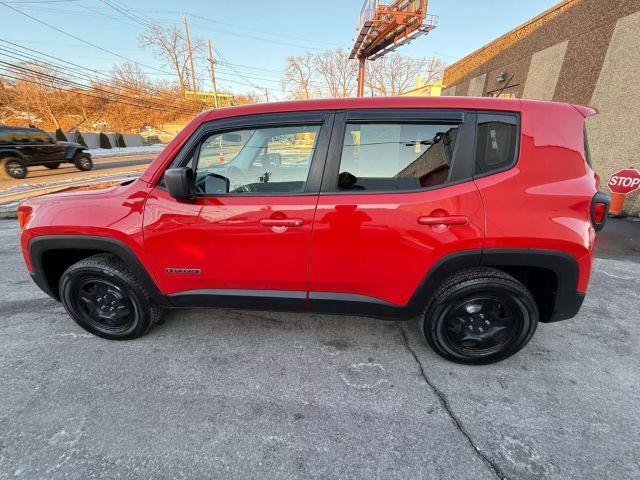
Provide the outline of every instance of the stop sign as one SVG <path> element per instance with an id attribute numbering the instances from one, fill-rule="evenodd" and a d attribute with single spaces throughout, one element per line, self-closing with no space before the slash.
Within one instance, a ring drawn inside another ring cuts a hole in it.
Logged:
<path id="1" fill-rule="evenodd" d="M 640 170 L 630 168 L 628 169 L 623 169 L 616 172 L 609 178 L 608 186 L 613 193 L 627 194 L 630 193 L 640 188 Z"/>

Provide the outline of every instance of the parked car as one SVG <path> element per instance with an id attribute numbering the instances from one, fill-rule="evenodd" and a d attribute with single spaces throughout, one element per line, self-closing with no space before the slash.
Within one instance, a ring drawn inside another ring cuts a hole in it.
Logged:
<path id="1" fill-rule="evenodd" d="M 80 170 L 86 171 L 94 168 L 91 157 L 82 144 L 67 142 L 58 142 L 45 131 L 35 128 L 28 128 L 4 126 L 0 126 L 0 176 L 21 179 L 27 176 L 28 167 L 40 165 L 50 169 L 56 169 L 63 163 L 72 163 Z"/>
<path id="2" fill-rule="evenodd" d="M 437 98 L 400 98 L 340 99 L 251 105 L 200 113 L 137 179 L 87 190 L 71 187 L 66 191 L 26 201 L 19 208 L 24 258 L 36 285 L 63 304 L 70 316 L 85 330 L 108 339 L 132 339 L 145 333 L 159 321 L 163 309 L 178 307 L 228 307 L 299 310 L 402 319 L 420 316 L 423 336 L 438 354 L 457 363 L 490 363 L 509 357 L 529 342 L 539 322 L 553 322 L 574 317 L 582 304 L 590 276 L 595 234 L 604 224 L 610 199 L 598 190 L 599 180 L 590 165 L 584 121 L 596 111 L 588 107 L 526 100 L 445 97 Z"/>

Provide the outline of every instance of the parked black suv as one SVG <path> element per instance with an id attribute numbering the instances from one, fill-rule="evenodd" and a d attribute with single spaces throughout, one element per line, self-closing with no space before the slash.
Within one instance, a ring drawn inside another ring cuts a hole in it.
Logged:
<path id="1" fill-rule="evenodd" d="M 0 126 L 0 177 L 9 177 L 20 179 L 27 177 L 27 166 L 42 165 L 50 169 L 58 168 L 61 163 L 72 163 L 80 170 L 87 171 L 93 168 L 91 157 L 83 145 L 70 142 L 58 142 L 47 133 L 37 128 L 31 128 Z"/>

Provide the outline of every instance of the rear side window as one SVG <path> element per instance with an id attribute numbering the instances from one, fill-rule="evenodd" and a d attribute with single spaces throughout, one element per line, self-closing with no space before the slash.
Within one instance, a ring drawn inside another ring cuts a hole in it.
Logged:
<path id="1" fill-rule="evenodd" d="M 449 174 L 459 129 L 459 124 L 417 123 L 348 123 L 346 127 L 339 170 L 338 190 L 391 191 L 417 190 L 445 184 L 449 181 Z"/>
<path id="2" fill-rule="evenodd" d="M 510 167 L 515 163 L 516 157 L 518 138 L 518 120 L 517 116 L 508 114 L 482 114 L 481 112 L 478 116 L 478 122 L 476 146 L 476 154 L 475 175 L 482 175 L 501 171 Z"/>

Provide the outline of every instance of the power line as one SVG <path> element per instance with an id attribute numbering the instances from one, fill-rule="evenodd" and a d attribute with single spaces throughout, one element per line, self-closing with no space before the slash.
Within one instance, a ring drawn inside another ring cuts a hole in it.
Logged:
<path id="1" fill-rule="evenodd" d="M 19 81 L 23 81 L 28 83 L 35 84 L 48 88 L 60 91 L 70 91 L 65 88 L 47 84 L 42 82 L 38 82 L 38 81 L 15 76 L 7 73 L 2 73 L 2 76 L 8 78 Z M 102 100 L 106 100 L 112 102 L 136 107 L 140 108 L 141 105 L 119 100 L 114 99 L 110 98 L 106 98 L 103 96 L 86 93 L 86 90 L 81 91 L 75 90 L 72 93 L 83 96 Z M 166 107 L 164 110 L 147 107 L 154 110 L 165 111 L 167 111 Z M 191 112 L 192 114 L 195 112 Z"/>
<path id="2" fill-rule="evenodd" d="M 20 46 L 8 41 L 0 39 L 0 42 L 4 42 L 35 53 L 39 55 L 48 57 L 62 62 L 67 65 L 62 65 L 43 60 L 23 53 L 18 51 L 12 50 L 2 47 L 0 49 L 13 54 L 12 58 L 21 61 L 31 61 L 41 65 L 44 64 L 61 74 L 70 76 L 84 80 L 84 78 L 77 75 L 69 74 L 67 70 L 74 71 L 80 73 L 83 69 L 113 80 L 108 82 L 100 78 L 93 80 L 89 78 L 89 81 L 94 81 L 109 85 L 115 88 L 122 88 L 125 83 L 122 79 L 115 76 L 106 74 L 66 61 L 54 56 L 35 51 L 35 50 Z M 139 93 L 148 94 L 146 91 L 128 85 L 128 89 Z M 148 103 L 151 100 L 145 99 L 139 99 Z M 163 106 L 163 104 L 155 104 L 159 106 Z M 68 67 L 70 65 L 77 68 Z M 14 57 L 17 55 L 22 58 Z"/>
<path id="3" fill-rule="evenodd" d="M 6 62 L 0 60 L 0 64 L 8 65 L 5 67 L 0 67 L 16 75 L 21 75 L 16 79 L 30 82 L 34 79 L 25 78 L 26 74 L 35 76 L 35 78 L 52 82 L 72 88 L 74 93 L 78 93 L 78 89 L 88 92 L 98 92 L 93 97 L 116 102 L 123 103 L 141 108 L 145 108 L 160 111 L 168 111 L 166 105 L 161 105 L 142 99 L 104 90 L 94 87 L 88 87 L 79 83 L 57 77 L 35 70 Z M 184 114 L 192 114 L 195 112 L 179 107 L 171 109 Z M 61 86 L 59 87 L 51 83 L 40 83 L 42 86 L 64 90 Z M 3 75 L 8 76 L 5 72 Z M 120 98 L 124 100 L 117 100 Z"/>
<path id="4" fill-rule="evenodd" d="M 135 63 L 150 69 L 161 72 L 165 72 L 165 71 L 146 65 L 107 49 L 99 46 L 67 32 L 54 26 L 47 23 L 37 18 L 11 6 L 6 3 L 7 2 L 0 1 L 0 5 L 1 4 L 10 9 L 18 13 L 61 33 L 84 43 L 92 47 L 110 54 L 133 63 Z"/>
<path id="5" fill-rule="evenodd" d="M 337 47 L 341 46 L 340 44 L 333 42 L 328 42 L 295 36 L 263 30 L 253 28 L 249 28 L 245 25 L 241 25 L 212 19 L 204 16 L 184 11 L 180 12 L 171 10 L 165 11 L 153 10 L 131 9 L 134 11 L 159 14 L 166 14 L 171 15 L 184 14 L 194 18 L 197 18 L 208 22 L 232 27 L 263 34 L 300 41 Z M 272 41 L 268 39 L 261 39 L 264 41 Z M 234 32 L 224 31 L 228 33 L 235 34 Z"/>

